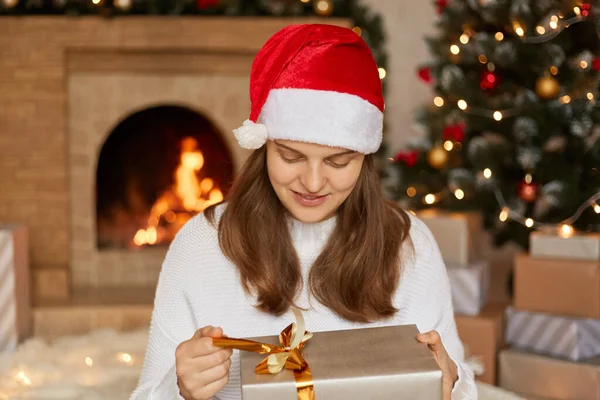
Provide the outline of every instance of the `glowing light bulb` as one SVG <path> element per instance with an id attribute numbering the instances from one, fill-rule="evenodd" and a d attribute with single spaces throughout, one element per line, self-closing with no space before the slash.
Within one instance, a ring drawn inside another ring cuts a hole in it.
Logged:
<path id="1" fill-rule="evenodd" d="M 488 60 L 486 56 L 482 54 L 478 56 L 478 61 L 482 64 L 486 64 Z"/>
<path id="2" fill-rule="evenodd" d="M 458 55 L 460 53 L 460 49 L 458 45 L 451 45 L 450 48 L 450 52 L 455 55 Z"/>
<path id="3" fill-rule="evenodd" d="M 563 224 L 560 228 L 559 234 L 564 238 L 568 238 L 572 236 L 574 232 L 574 230 L 572 226 L 567 224 Z"/>
<path id="4" fill-rule="evenodd" d="M 588 65 L 587 61 L 583 60 L 582 61 L 581 59 L 580 66 L 582 69 L 586 69 L 588 66 Z"/>
<path id="5" fill-rule="evenodd" d="M 357 35 L 361 36 L 362 34 L 362 29 L 360 27 L 356 26 L 352 28 L 352 31 L 356 33 Z M 302 0 L 303 2 L 307 2 L 311 0 Z"/>
<path id="6" fill-rule="evenodd" d="M 575 15 L 580 16 L 581 14 L 581 10 L 580 8 L 576 6 L 576 7 L 573 8 L 573 10 Z"/>
<path id="7" fill-rule="evenodd" d="M 593 208 L 596 213 L 599 214 L 600 214 L 600 205 L 596 204 L 594 204 Z"/>
<path id="8" fill-rule="evenodd" d="M 525 221 L 525 225 L 529 228 L 533 227 L 534 223 L 533 219 L 529 218 L 528 217 Z"/>
<path id="9" fill-rule="evenodd" d="M 415 196 L 417 192 L 415 188 L 414 187 L 410 187 L 408 188 L 407 189 L 407 194 L 409 197 L 413 197 Z"/>
<path id="10" fill-rule="evenodd" d="M 550 69 L 550 73 L 553 75 L 557 75 L 558 73 L 558 68 L 555 66 L 551 66 Z"/>
<path id="11" fill-rule="evenodd" d="M 93 361 L 91 357 L 86 357 L 85 360 L 85 364 L 90 367 L 93 365 Z"/>
<path id="12" fill-rule="evenodd" d="M 450 151 L 453 149 L 454 145 L 452 141 L 448 140 L 444 142 L 443 146 L 445 150 Z"/>
<path id="13" fill-rule="evenodd" d="M 466 33 L 463 33 L 460 37 L 460 41 L 462 44 L 466 44 L 468 43 L 470 38 L 469 37 Z"/>
<path id="14" fill-rule="evenodd" d="M 523 37 L 525 32 L 524 33 L 524 29 L 521 27 L 519 26 L 515 28 L 515 31 L 518 36 Z"/>
<path id="15" fill-rule="evenodd" d="M 464 197 L 464 191 L 460 189 L 456 189 L 454 192 L 455 197 L 459 200 L 462 200 Z"/>
<path id="16" fill-rule="evenodd" d="M 442 107 L 444 104 L 444 99 L 441 97 L 438 96 L 434 98 L 434 104 L 438 107 Z"/>
<path id="17" fill-rule="evenodd" d="M 536 28 L 536 32 L 541 35 L 545 34 L 545 28 L 541 26 L 537 26 Z"/>
<path id="18" fill-rule="evenodd" d="M 386 77 L 387 73 L 385 69 L 380 67 L 379 69 L 378 67 L 379 76 L 382 81 L 385 77 Z"/>
<path id="19" fill-rule="evenodd" d="M 487 179 L 491 178 L 492 174 L 492 173 L 491 169 L 487 168 L 485 168 L 483 172 L 483 176 Z"/>
<path id="20" fill-rule="evenodd" d="M 498 41 L 502 41 L 504 38 L 504 34 L 501 32 L 497 32 L 494 37 Z"/>
<path id="21" fill-rule="evenodd" d="M 467 102 L 465 100 L 461 99 L 457 102 L 458 107 L 462 110 L 466 110 L 468 106 Z"/>
<path id="22" fill-rule="evenodd" d="M 500 213 L 498 218 L 499 218 L 500 221 L 503 222 L 507 221 L 509 214 L 507 208 L 503 208 Z"/>
<path id="23" fill-rule="evenodd" d="M 499 111 L 495 111 L 493 115 L 493 118 L 497 121 L 501 121 L 503 117 L 502 113 Z"/>
<path id="24" fill-rule="evenodd" d="M 529 173 L 526 174 L 524 179 L 527 184 L 530 184 L 532 181 L 532 175 Z"/>
<path id="25" fill-rule="evenodd" d="M 594 96 L 593 93 L 589 92 L 588 92 L 586 96 L 589 100 L 594 100 Z"/>
<path id="26" fill-rule="evenodd" d="M 560 98 L 560 102 L 563 104 L 567 104 L 570 103 L 571 99 L 569 95 L 565 95 Z"/>
<path id="27" fill-rule="evenodd" d="M 549 24 L 550 28 L 555 29 L 559 28 L 558 27 L 558 25 L 557 21 L 551 21 Z"/>
<path id="28" fill-rule="evenodd" d="M 430 205 L 435 203 L 436 199 L 436 196 L 433 194 L 427 194 L 424 199 L 425 203 L 430 204 Z"/>

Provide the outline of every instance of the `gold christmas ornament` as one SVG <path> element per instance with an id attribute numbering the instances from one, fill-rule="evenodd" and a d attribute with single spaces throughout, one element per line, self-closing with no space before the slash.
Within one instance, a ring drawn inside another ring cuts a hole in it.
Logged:
<path id="1" fill-rule="evenodd" d="M 427 160 L 430 166 L 437 169 L 441 169 L 445 167 L 448 163 L 449 159 L 449 155 L 447 151 L 441 146 L 437 145 L 430 150 L 427 154 Z"/>
<path id="2" fill-rule="evenodd" d="M 546 75 L 541 77 L 536 81 L 535 90 L 539 98 L 546 100 L 550 100 L 556 98 L 559 94 L 560 90 L 560 86 L 558 82 L 555 78 L 550 75 Z"/>
<path id="3" fill-rule="evenodd" d="M 333 5 L 333 1 L 331 0 L 315 0 L 313 3 L 313 7 L 315 11 L 315 13 L 321 16 L 328 16 L 332 14 L 334 6 Z"/>

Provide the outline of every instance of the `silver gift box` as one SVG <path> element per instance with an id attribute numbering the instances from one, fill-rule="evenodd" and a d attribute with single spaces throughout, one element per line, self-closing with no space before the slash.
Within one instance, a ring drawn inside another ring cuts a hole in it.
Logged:
<path id="1" fill-rule="evenodd" d="M 578 234 L 568 237 L 563 237 L 557 234 L 537 231 L 530 234 L 530 253 L 532 258 L 548 258 L 577 260 L 594 261 L 600 260 L 600 234 L 596 233 L 590 233 Z"/>
<path id="2" fill-rule="evenodd" d="M 307 343 L 302 352 L 312 373 L 316 400 L 348 399 L 359 400 L 430 400 L 442 398 L 442 374 L 430 350 L 424 344 L 417 342 L 415 337 L 419 333 L 415 325 L 322 332 L 317 332 Z M 241 362 L 242 400 L 298 400 L 293 371 L 284 370 L 277 374 L 257 375 L 253 369 L 266 356 L 253 353 L 240 351 Z M 271 344 L 280 344 L 277 336 L 250 339 Z"/>
<path id="3" fill-rule="evenodd" d="M 517 310 L 510 307 L 506 311 L 506 342 L 517 348 L 528 350 L 538 353 L 575 361 L 600 356 L 600 319 L 589 319 L 565 317 L 548 314 Z"/>
<path id="4" fill-rule="evenodd" d="M 472 264 L 466 267 L 458 267 L 451 264 L 447 264 L 447 272 L 451 287 L 451 292 L 454 311 L 457 314 L 474 316 L 479 314 L 481 310 L 488 302 L 489 297 L 490 275 L 490 267 L 489 262 L 483 261 L 472 263 Z"/>

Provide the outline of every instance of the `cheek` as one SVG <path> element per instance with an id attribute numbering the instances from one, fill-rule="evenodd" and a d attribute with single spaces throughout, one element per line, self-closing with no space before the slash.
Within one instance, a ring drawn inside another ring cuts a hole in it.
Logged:
<path id="1" fill-rule="evenodd" d="M 330 176 L 329 182 L 333 189 L 340 192 L 344 192 L 351 191 L 355 186 L 358 180 L 361 170 L 361 166 L 354 166 L 347 169 L 340 170 Z"/>
<path id="2" fill-rule="evenodd" d="M 270 180 L 273 185 L 288 185 L 296 179 L 296 174 L 293 167 L 285 163 L 281 160 L 276 158 L 276 156 L 267 158 L 267 167 L 268 173 Z"/>

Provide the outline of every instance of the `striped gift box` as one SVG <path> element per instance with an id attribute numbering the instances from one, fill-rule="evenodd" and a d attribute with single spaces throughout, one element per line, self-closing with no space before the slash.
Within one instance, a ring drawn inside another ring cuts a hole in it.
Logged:
<path id="1" fill-rule="evenodd" d="M 451 287 L 451 293 L 454 310 L 456 314 L 473 316 L 478 315 L 483 307 L 487 304 L 489 291 L 490 279 L 490 267 L 488 262 L 482 261 L 471 263 L 468 267 L 456 266 L 451 264 L 447 264 L 447 271 Z"/>
<path id="2" fill-rule="evenodd" d="M 573 361 L 578 361 L 600 355 L 600 319 L 589 319 L 566 317 L 520 310 L 509 307 L 506 311 L 506 342 L 518 348 Z"/>
<path id="3" fill-rule="evenodd" d="M 28 335 L 31 324 L 30 318 L 29 279 L 29 264 L 27 250 L 27 232 L 25 227 L 21 225 L 10 225 L 0 224 L 0 352 L 14 350 L 18 340 Z"/>

